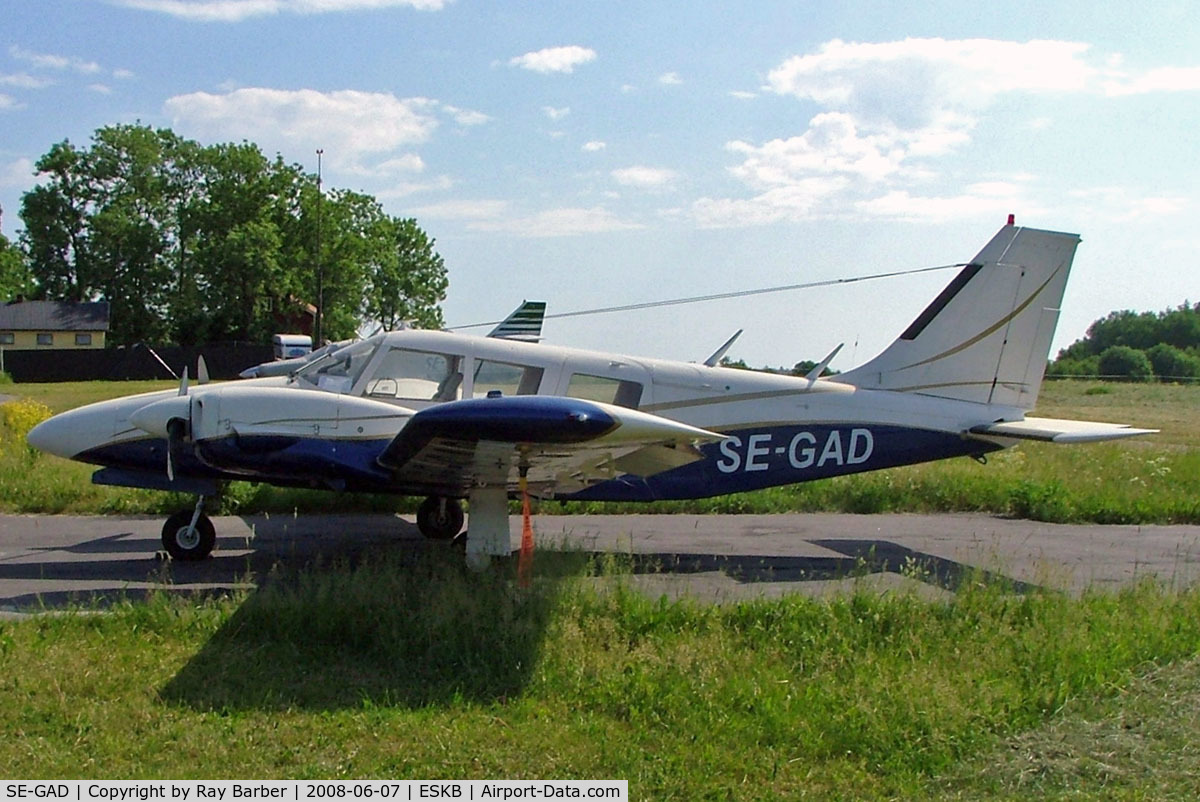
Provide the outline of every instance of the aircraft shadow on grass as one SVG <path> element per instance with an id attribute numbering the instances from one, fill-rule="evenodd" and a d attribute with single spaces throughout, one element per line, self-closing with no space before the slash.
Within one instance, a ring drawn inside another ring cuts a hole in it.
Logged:
<path id="1" fill-rule="evenodd" d="M 514 592 L 515 560 L 479 575 L 467 570 L 456 550 L 421 539 L 414 526 L 396 518 L 388 531 L 335 531 L 315 539 L 289 532 L 287 519 L 272 523 L 256 519 L 254 540 L 231 538 L 208 560 L 192 563 L 133 558 L 0 564 L 0 579 L 85 580 L 110 584 L 113 590 L 57 593 L 0 598 L 0 606 L 51 607 L 139 598 L 157 590 L 207 597 L 228 594 L 233 582 L 253 587 L 231 616 L 159 691 L 164 702 L 202 710 L 335 710 L 369 705 L 422 707 L 459 700 L 492 701 L 520 694 L 537 662 L 563 580 L 580 574 L 589 562 L 613 558 L 604 552 L 540 550 L 535 557 L 537 581 L 529 592 Z M 883 572 L 903 573 L 951 591 L 968 578 L 1005 582 L 1016 593 L 1035 587 L 883 540 L 810 540 L 838 556 L 807 557 L 681 553 L 619 554 L 616 565 L 629 573 L 674 575 L 719 572 L 740 583 L 823 581 Z M 83 542 L 69 549 L 74 554 L 125 555 L 148 551 L 146 538 L 123 534 Z M 123 587 L 135 583 L 153 583 L 154 588 Z"/>

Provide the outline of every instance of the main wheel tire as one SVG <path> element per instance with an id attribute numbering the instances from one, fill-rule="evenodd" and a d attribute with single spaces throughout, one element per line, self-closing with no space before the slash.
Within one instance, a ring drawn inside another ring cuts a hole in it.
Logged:
<path id="1" fill-rule="evenodd" d="M 461 531 L 465 518 L 461 503 L 455 499 L 445 499 L 437 497 L 428 497 L 420 506 L 417 513 L 417 524 L 420 531 L 426 538 L 437 540 L 451 540 Z"/>
<path id="2" fill-rule="evenodd" d="M 215 528 L 208 516 L 202 513 L 198 518 L 194 530 L 189 529 L 194 510 L 182 510 L 168 518 L 163 527 L 162 540 L 164 548 L 173 559 L 183 561 L 196 561 L 203 560 L 211 554 L 215 545 Z"/>

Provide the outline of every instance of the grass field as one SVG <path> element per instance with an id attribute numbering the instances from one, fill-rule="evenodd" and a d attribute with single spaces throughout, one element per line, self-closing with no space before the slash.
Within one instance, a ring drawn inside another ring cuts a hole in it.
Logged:
<path id="1" fill-rule="evenodd" d="M 109 615 L 68 615 L 0 624 L 0 776 L 72 778 L 628 778 L 632 799 L 999 799 L 1044 796 L 1119 798 L 1192 799 L 1200 786 L 1188 723 L 1200 711 L 1195 655 L 1200 647 L 1200 593 L 1141 585 L 1117 595 L 1010 594 L 1005 587 L 969 582 L 951 602 L 865 592 L 819 601 L 801 597 L 719 606 L 648 599 L 622 588 L 619 565 L 598 568 L 566 555 L 524 592 L 504 573 L 467 575 L 443 552 L 281 576 L 257 591 L 199 604 L 167 595 L 117 606 Z M 1128 742 L 1120 754 L 1093 733 Z M 1156 744 L 1166 764 L 1145 763 Z M 585 578 L 598 571 L 611 576 L 601 586 Z"/>
<path id="2" fill-rule="evenodd" d="M 987 465 L 958 459 L 702 500 L 644 505 L 548 503 L 536 510 L 544 515 L 565 512 L 758 513 L 836 511 L 864 513 L 978 511 L 1056 522 L 1141 523 L 1200 523 L 1200 385 L 1130 384 L 1062 381 L 1045 383 L 1037 415 L 1131 423 L 1140 427 L 1162 429 L 1159 434 L 1130 441 L 1073 446 L 1028 443 L 991 456 Z M 163 493 L 91 486 L 90 467 L 27 452 L 11 432 L 0 432 L 0 501 L 0 512 L 136 513 L 164 514 L 186 505 L 186 500 Z M 314 511 L 414 511 L 417 500 L 279 489 L 233 482 L 222 500 L 224 513 Z M 85 383 L 10 385 L 5 390 L 57 412 L 95 400 L 168 387 L 170 383 Z"/>

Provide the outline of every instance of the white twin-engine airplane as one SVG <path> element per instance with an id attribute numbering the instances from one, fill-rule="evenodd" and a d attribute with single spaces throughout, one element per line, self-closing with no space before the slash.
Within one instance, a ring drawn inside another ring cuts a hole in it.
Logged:
<path id="1" fill-rule="evenodd" d="M 1078 236 L 1018 227 L 1009 222 L 883 353 L 861 366 L 830 378 L 819 378 L 832 355 L 803 378 L 697 364 L 649 359 L 438 331 L 405 330 L 379 334 L 308 361 L 293 374 L 194 387 L 139 395 L 90 405 L 54 416 L 29 432 L 28 443 L 51 454 L 102 466 L 92 477 L 95 483 L 179 491 L 199 496 L 196 505 L 169 518 L 163 529 L 164 548 L 177 560 L 202 560 L 214 547 L 216 532 L 203 507 L 227 480 L 253 480 L 280 485 L 426 496 L 416 519 L 427 538 L 453 538 L 465 522 L 460 499 L 471 502 L 467 560 L 477 567 L 511 551 L 507 500 L 522 489 L 539 498 L 640 501 L 706 497 L 958 456 L 978 457 L 1027 439 L 1073 444 L 1150 433 L 1123 425 L 1026 417 L 1036 401 Z"/>

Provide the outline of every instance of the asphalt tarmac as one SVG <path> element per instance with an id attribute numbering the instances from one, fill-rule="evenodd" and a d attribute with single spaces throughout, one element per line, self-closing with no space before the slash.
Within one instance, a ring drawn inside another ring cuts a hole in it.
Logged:
<path id="1" fill-rule="evenodd" d="M 633 585 L 652 595 L 689 596 L 717 602 L 794 593 L 827 594 L 867 587 L 882 592 L 909 590 L 932 597 L 942 596 L 975 577 L 1005 578 L 1017 593 L 1041 586 L 1077 593 L 1087 588 L 1115 589 L 1146 576 L 1175 587 L 1200 581 L 1200 526 L 1129 526 L 1057 525 L 979 515 L 873 515 L 797 514 L 705 516 L 690 515 L 538 516 L 533 519 L 538 551 L 560 549 L 629 555 Z M 190 594 L 220 593 L 230 588 L 252 588 L 274 569 L 326 564 L 342 555 L 351 559 L 385 550 L 413 550 L 451 547 L 422 539 L 411 518 L 386 515 L 262 516 L 213 518 L 219 540 L 211 558 L 195 563 L 176 563 L 161 556 L 161 517 L 0 516 L 0 615 L 11 617 L 81 603 L 142 595 L 154 589 Z M 511 519 L 513 550 L 519 548 L 520 518 Z"/>

